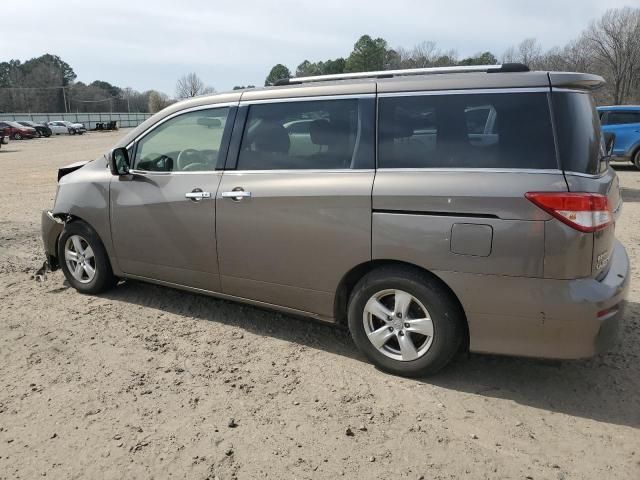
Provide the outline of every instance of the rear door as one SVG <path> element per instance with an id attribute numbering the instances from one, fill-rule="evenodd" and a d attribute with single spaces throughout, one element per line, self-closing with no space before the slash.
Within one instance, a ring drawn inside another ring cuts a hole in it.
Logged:
<path id="1" fill-rule="evenodd" d="M 227 294 L 313 313 L 323 317 L 333 317 L 334 294 L 340 281 L 349 268 L 371 259 L 371 192 L 374 176 L 373 124 L 374 118 L 374 99 L 372 94 L 362 96 L 283 99 L 242 103 L 232 144 L 238 147 L 224 173 L 217 198 L 217 233 L 222 289 Z M 308 123 L 307 128 L 291 129 L 292 124 Z"/>
<path id="2" fill-rule="evenodd" d="M 608 111 L 606 117 L 603 117 L 603 130 L 612 132 L 616 135 L 613 154 L 617 156 L 629 155 L 633 150 L 636 145 L 640 145 L 640 110 L 627 110 L 618 109 Z"/>
<path id="3" fill-rule="evenodd" d="M 577 90 L 553 91 L 553 106 L 560 159 L 570 191 L 597 193 L 607 196 L 615 220 L 621 213 L 622 202 L 618 177 L 615 171 L 607 163 L 602 161 L 605 154 L 599 117 L 592 97 L 589 92 Z M 589 266 L 587 272 L 590 276 L 597 277 L 605 272 L 614 246 L 615 238 L 615 221 L 607 227 L 594 233 L 580 235 L 591 240 L 592 248 L 584 254 L 580 264 Z M 616 145 L 618 145 L 618 137 L 616 132 Z"/>
<path id="4" fill-rule="evenodd" d="M 544 277 L 545 223 L 551 217 L 524 197 L 530 191 L 567 191 L 567 185 L 557 162 L 548 100 L 549 88 L 442 92 L 380 92 L 378 102 L 378 167 L 373 193 L 373 259 L 395 258 L 422 266 L 428 270 L 533 277 Z"/>

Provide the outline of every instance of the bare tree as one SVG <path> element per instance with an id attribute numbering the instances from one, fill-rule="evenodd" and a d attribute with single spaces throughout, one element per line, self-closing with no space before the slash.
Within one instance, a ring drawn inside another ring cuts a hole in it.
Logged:
<path id="1" fill-rule="evenodd" d="M 184 99 L 206 94 L 215 93 L 215 89 L 209 86 L 205 86 L 204 82 L 197 76 L 197 74 L 193 72 L 183 76 L 177 81 L 176 88 L 176 97 L 180 99 Z"/>
<path id="2" fill-rule="evenodd" d="M 620 104 L 626 101 L 631 95 L 634 89 L 640 87 L 640 15 L 640 9 L 636 8 L 627 7 L 619 9 L 609 9 L 600 20 L 592 22 L 588 29 L 583 32 L 582 38 L 589 50 L 593 59 L 603 67 L 602 72 L 612 86 L 612 99 L 615 104 Z"/>
<path id="3" fill-rule="evenodd" d="M 526 38 L 516 47 L 513 46 L 508 48 L 504 53 L 502 57 L 502 63 L 521 63 L 527 65 L 533 69 L 538 68 L 542 58 L 542 49 L 538 42 L 535 38 Z"/>
<path id="4" fill-rule="evenodd" d="M 397 62 L 399 68 L 424 68 L 438 66 L 445 66 L 457 63 L 457 52 L 453 50 L 442 51 L 434 41 L 424 41 L 409 49 L 399 47 L 394 50 Z"/>
<path id="5" fill-rule="evenodd" d="M 410 53 L 410 57 L 415 68 L 425 68 L 433 65 L 440 55 L 440 53 L 435 42 L 431 41 L 424 41 L 414 46 Z"/>
<path id="6" fill-rule="evenodd" d="M 148 101 L 148 108 L 151 113 L 156 113 L 170 105 L 171 101 L 167 95 L 163 93 L 155 91 L 150 91 Z"/>

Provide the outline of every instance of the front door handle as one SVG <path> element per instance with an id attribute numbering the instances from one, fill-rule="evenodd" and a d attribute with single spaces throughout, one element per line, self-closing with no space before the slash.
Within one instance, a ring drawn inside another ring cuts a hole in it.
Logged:
<path id="1" fill-rule="evenodd" d="M 222 192 L 221 195 L 222 198 L 229 198 L 236 201 L 239 201 L 245 198 L 251 197 L 251 192 L 242 190 L 242 189 L 238 187 L 232 191 Z"/>
<path id="2" fill-rule="evenodd" d="M 211 193 L 209 192 L 202 191 L 201 189 L 197 188 L 185 194 L 185 197 L 192 200 L 193 201 L 197 202 L 202 200 L 203 199 L 207 198 L 211 198 Z"/>

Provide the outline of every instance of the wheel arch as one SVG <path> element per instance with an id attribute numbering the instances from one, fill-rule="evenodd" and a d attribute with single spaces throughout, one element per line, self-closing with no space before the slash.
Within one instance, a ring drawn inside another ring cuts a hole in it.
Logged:
<path id="1" fill-rule="evenodd" d="M 337 324 L 342 326 L 347 325 L 347 312 L 349 299 L 356 285 L 360 279 L 370 272 L 382 267 L 391 266 L 397 266 L 414 270 L 435 279 L 444 288 L 448 291 L 452 298 L 458 305 L 463 315 L 464 320 L 463 325 L 465 337 L 463 341 L 463 348 L 468 351 L 469 345 L 469 329 L 467 317 L 465 310 L 458 297 L 448 284 L 438 276 L 429 270 L 411 263 L 397 260 L 387 259 L 376 259 L 356 265 L 347 272 L 342 278 L 338 285 L 334 299 L 334 317 Z"/>
<path id="2" fill-rule="evenodd" d="M 640 142 L 639 140 L 636 144 L 631 147 L 631 153 L 630 158 L 631 162 L 635 164 L 636 156 L 640 155 Z M 636 165 L 639 167 L 640 169 L 640 165 Z"/>
<path id="3" fill-rule="evenodd" d="M 81 222 L 88 226 L 93 232 L 101 243 L 107 254 L 107 259 L 114 274 L 119 275 L 119 268 L 111 249 L 111 241 L 106 242 L 100 232 L 92 223 L 85 218 L 74 213 L 61 213 L 55 212 L 53 216 L 62 220 L 65 224 L 75 222 Z M 57 249 L 62 232 L 62 230 L 56 239 L 56 252 Z"/>

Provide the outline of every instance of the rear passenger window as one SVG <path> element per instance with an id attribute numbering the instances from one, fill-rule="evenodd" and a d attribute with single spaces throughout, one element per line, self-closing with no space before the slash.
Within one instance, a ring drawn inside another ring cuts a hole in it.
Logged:
<path id="1" fill-rule="evenodd" d="M 625 124 L 640 123 L 640 112 L 610 111 L 608 115 L 606 123 L 614 125 L 619 124 Z"/>
<path id="2" fill-rule="evenodd" d="M 357 164 L 357 155 L 361 126 L 358 99 L 346 99 L 342 100 L 294 101 L 250 105 L 237 166 L 237 170 L 310 169 L 339 169 L 360 168 Z"/>
<path id="3" fill-rule="evenodd" d="M 547 97 L 544 93 L 498 93 L 488 94 L 421 95 L 379 98 L 379 138 L 378 167 L 383 168 L 501 168 L 558 169 Z"/>

